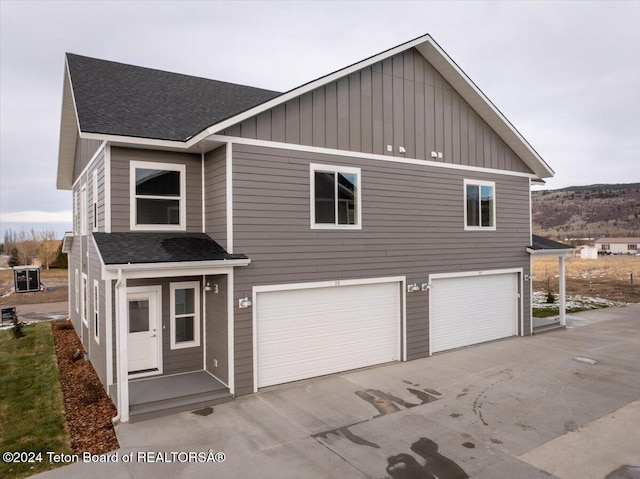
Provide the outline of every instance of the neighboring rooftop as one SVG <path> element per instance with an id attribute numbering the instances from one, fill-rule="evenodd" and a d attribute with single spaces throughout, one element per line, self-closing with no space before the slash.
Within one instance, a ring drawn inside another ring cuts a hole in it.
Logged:
<path id="1" fill-rule="evenodd" d="M 116 264 L 132 264 L 155 263 L 200 261 L 218 261 L 240 259 L 247 259 L 246 255 L 229 253 L 217 243 L 204 233 L 112 233 L 94 232 L 93 236 L 95 240 L 100 254 L 105 265 Z"/>
<path id="2" fill-rule="evenodd" d="M 223 120 L 280 95 L 278 92 L 230 83 L 108 61 L 67 53 L 67 59 L 81 131 L 86 132 L 166 140 L 184 141 L 210 126 Z"/>
<path id="3" fill-rule="evenodd" d="M 595 243 L 598 244 L 640 244 L 640 237 L 601 237 L 596 240 Z"/>

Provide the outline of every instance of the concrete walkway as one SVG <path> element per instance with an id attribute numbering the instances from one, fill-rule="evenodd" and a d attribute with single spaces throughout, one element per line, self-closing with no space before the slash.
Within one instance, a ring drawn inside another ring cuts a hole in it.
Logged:
<path id="1" fill-rule="evenodd" d="M 573 314 L 567 329 L 534 336 L 503 340 L 436 355 L 428 358 L 367 369 L 269 388 L 212 408 L 116 427 L 121 449 L 107 458 L 118 462 L 99 464 L 82 462 L 41 474 L 39 478 L 278 478 L 389 478 L 393 479 L 502 478 L 609 478 L 636 477 L 621 466 L 640 466 L 640 305 Z M 203 453 L 192 458 L 181 453 Z"/>

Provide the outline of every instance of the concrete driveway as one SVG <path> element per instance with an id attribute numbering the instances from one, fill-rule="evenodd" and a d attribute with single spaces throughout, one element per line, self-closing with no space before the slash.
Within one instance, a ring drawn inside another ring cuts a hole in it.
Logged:
<path id="1" fill-rule="evenodd" d="M 110 458 L 118 462 L 100 465 L 82 462 L 37 476 L 43 478 L 247 478 L 390 478 L 394 479 L 501 478 L 614 478 L 639 477 L 640 470 L 622 466 L 640 466 L 640 304 L 570 315 L 566 330 L 484 344 L 405 363 L 398 363 L 265 389 L 259 393 L 205 410 L 116 427 L 121 449 Z M 189 461 L 189 456 L 178 452 L 203 453 Z"/>

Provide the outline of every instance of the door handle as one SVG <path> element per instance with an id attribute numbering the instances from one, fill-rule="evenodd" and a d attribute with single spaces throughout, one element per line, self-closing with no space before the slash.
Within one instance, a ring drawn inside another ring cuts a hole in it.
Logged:
<path id="1" fill-rule="evenodd" d="M 156 337 L 156 334 L 153 334 L 151 337 L 154 338 L 152 337 Z"/>

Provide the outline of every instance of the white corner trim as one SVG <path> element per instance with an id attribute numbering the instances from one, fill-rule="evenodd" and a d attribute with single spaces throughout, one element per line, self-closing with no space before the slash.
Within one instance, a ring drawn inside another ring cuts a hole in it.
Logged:
<path id="1" fill-rule="evenodd" d="M 234 320 L 235 316 L 234 301 L 234 271 L 232 267 L 227 274 L 227 317 L 228 367 L 228 385 L 231 395 L 235 395 L 235 341 Z"/>
<path id="2" fill-rule="evenodd" d="M 377 154 L 343 150 L 281 142 L 227 136 L 214 134 L 208 137 L 207 140 L 218 142 L 232 142 L 236 144 L 310 153 L 361 159 L 383 161 L 394 163 L 433 167 L 475 172 L 527 178 L 537 178 L 536 174 L 490 168 L 439 162 L 414 158 L 405 158 L 388 156 Z M 327 161 L 331 161 L 335 162 L 335 157 Z"/>
<path id="3" fill-rule="evenodd" d="M 111 191 L 111 145 L 107 143 L 105 148 L 104 173 L 104 204 L 105 218 L 104 231 L 107 233 L 111 233 L 111 218 L 112 214 Z"/>
<path id="4" fill-rule="evenodd" d="M 93 283 L 92 294 L 92 302 L 93 306 L 92 311 L 92 315 L 93 337 L 96 343 L 100 345 L 100 334 L 105 332 L 100 330 L 100 322 L 101 318 L 99 306 L 100 306 L 99 297 L 100 299 L 100 284 L 98 280 L 94 279 Z M 96 330 L 96 314 L 98 319 L 97 323 L 98 327 Z M 96 289 L 97 291 L 97 297 L 96 294 Z"/>
<path id="5" fill-rule="evenodd" d="M 112 280 L 102 280 L 101 282 L 105 289 L 105 308 L 104 327 L 106 342 L 105 346 L 106 352 L 106 362 L 107 372 L 106 370 L 107 387 L 113 384 L 113 338 L 113 323 L 112 296 Z"/>
<path id="6" fill-rule="evenodd" d="M 228 253 L 233 253 L 234 247 L 233 240 L 234 242 L 233 231 L 233 167 L 232 163 L 233 153 L 233 143 L 227 140 L 226 141 L 225 159 L 226 199 L 226 249 Z"/>
<path id="7" fill-rule="evenodd" d="M 205 228 L 206 221 L 206 217 L 205 194 L 205 167 L 204 163 L 205 161 L 205 157 L 204 153 L 201 153 L 201 208 L 202 216 L 201 214 L 202 228 L 202 233 L 206 233 L 206 226 Z"/>

